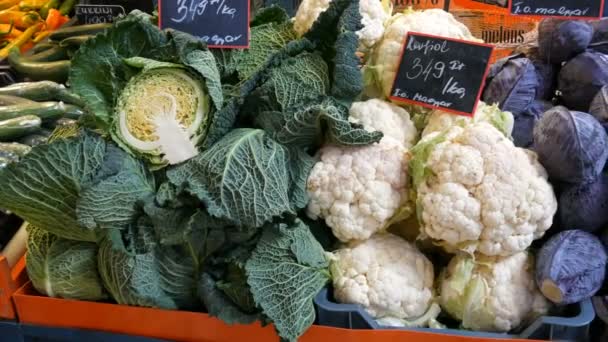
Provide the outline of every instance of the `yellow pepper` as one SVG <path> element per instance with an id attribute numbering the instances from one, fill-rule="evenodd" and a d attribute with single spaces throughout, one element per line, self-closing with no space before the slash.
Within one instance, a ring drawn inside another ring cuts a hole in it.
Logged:
<path id="1" fill-rule="evenodd" d="M 19 0 L 0 0 L 0 10 L 2 10 L 7 9 L 19 4 Z"/>
<path id="2" fill-rule="evenodd" d="M 11 50 L 11 49 L 20 47 L 31 39 L 31 37 L 43 27 L 43 23 L 39 23 L 28 28 L 18 37 L 13 40 L 7 45 L 0 50 L 0 58 L 6 58 Z"/>
<path id="3" fill-rule="evenodd" d="M 41 21 L 40 17 L 36 12 L 32 12 L 12 11 L 4 10 L 6 11 L 0 11 L 0 23 L 5 23 L 5 24 L 13 22 L 16 27 L 22 29 L 30 27 L 40 22 Z"/>

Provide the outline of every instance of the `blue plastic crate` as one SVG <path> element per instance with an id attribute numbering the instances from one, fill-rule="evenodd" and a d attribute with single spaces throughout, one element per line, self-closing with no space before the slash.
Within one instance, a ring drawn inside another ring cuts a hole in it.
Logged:
<path id="1" fill-rule="evenodd" d="M 527 328 L 517 335 L 511 334 L 478 332 L 454 329 L 408 328 L 385 327 L 378 324 L 361 306 L 352 304 L 341 304 L 333 302 L 330 290 L 325 288 L 314 299 L 317 312 L 318 325 L 342 328 L 355 329 L 404 329 L 440 333 L 445 334 L 491 338 L 505 338 L 540 339 L 566 341 L 588 341 L 590 326 L 595 317 L 595 312 L 589 299 L 571 307 L 573 313 L 573 317 L 560 317 L 544 316 L 539 318 Z"/>
<path id="2" fill-rule="evenodd" d="M 12 321 L 0 320 L 0 342 L 23 342 L 23 337 L 20 329 L 20 325 L 16 322 Z"/>
<path id="3" fill-rule="evenodd" d="M 28 342 L 37 342 L 41 341 L 50 342 L 167 342 L 164 340 L 157 339 L 121 334 L 117 334 L 91 330 L 48 327 L 22 324 L 21 331 L 23 338 L 19 341 Z"/>

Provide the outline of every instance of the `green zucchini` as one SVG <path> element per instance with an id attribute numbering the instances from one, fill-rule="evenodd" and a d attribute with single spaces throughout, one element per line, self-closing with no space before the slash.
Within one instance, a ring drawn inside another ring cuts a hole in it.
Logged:
<path id="1" fill-rule="evenodd" d="M 10 52 L 8 60 L 10 64 L 16 72 L 29 78 L 35 80 L 49 80 L 59 82 L 61 83 L 67 81 L 70 65 L 70 61 L 66 60 L 47 62 L 31 62 L 23 59 L 17 49 L 15 49 Z"/>
<path id="2" fill-rule="evenodd" d="M 31 134 L 39 130 L 41 126 L 41 120 L 38 116 L 31 115 L 21 117 L 2 121 L 0 121 L 0 141 L 11 141 L 18 138 Z"/>
<path id="3" fill-rule="evenodd" d="M 22 157 L 31 151 L 31 147 L 26 145 L 14 142 L 9 142 L 11 143 L 0 143 L 0 152 L 6 152 L 13 153 L 20 157 Z"/>
<path id="4" fill-rule="evenodd" d="M 67 38 L 75 36 L 90 35 L 94 35 L 103 31 L 108 28 L 112 27 L 112 24 L 104 23 L 96 24 L 81 25 L 69 27 L 61 28 L 55 31 L 49 35 L 49 39 L 53 41 L 61 41 Z"/>
<path id="5" fill-rule="evenodd" d="M 75 105 L 82 106 L 83 102 L 80 97 L 72 93 L 62 85 L 51 81 L 41 81 L 37 82 L 27 82 L 17 83 L 4 87 L 0 87 L 0 95 L 9 95 L 21 97 L 35 101 L 51 101 L 56 100 Z"/>
<path id="6" fill-rule="evenodd" d="M 45 135 L 39 134 L 32 134 L 23 137 L 18 140 L 19 143 L 29 146 L 35 146 L 47 143 L 49 137 Z"/>
<path id="7" fill-rule="evenodd" d="M 43 42 L 36 44 L 31 50 L 33 54 L 36 54 L 58 46 L 58 44 L 53 42 Z"/>
<path id="8" fill-rule="evenodd" d="M 0 95 L 0 106 L 20 105 L 24 104 L 28 104 L 37 103 L 33 101 L 28 99 L 16 96 L 8 95 Z"/>
<path id="9" fill-rule="evenodd" d="M 71 117 L 80 117 L 83 113 L 81 109 L 72 105 L 67 105 L 62 102 L 53 102 L 49 101 L 47 102 L 35 102 L 27 104 L 10 105 L 6 106 L 0 106 L 0 120 L 5 120 L 23 116 L 26 115 L 35 115 L 44 120 L 49 120 L 58 119 L 68 115 Z"/>
<path id="10" fill-rule="evenodd" d="M 63 48 L 78 47 L 89 39 L 95 36 L 91 35 L 78 35 L 80 36 L 75 36 L 69 37 L 60 41 L 59 46 Z"/>
<path id="11" fill-rule="evenodd" d="M 63 47 L 55 46 L 57 47 L 52 47 L 42 52 L 30 55 L 24 56 L 21 58 L 25 61 L 32 62 L 49 62 L 53 61 L 64 60 L 68 58 L 67 52 Z"/>

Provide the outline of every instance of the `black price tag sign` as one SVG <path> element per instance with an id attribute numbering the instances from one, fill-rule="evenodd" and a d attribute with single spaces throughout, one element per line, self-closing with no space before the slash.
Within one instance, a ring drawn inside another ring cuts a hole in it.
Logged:
<path id="1" fill-rule="evenodd" d="M 604 0 L 516 0 L 509 0 L 509 9 L 511 14 L 517 15 L 555 17 L 577 19 L 589 19 L 603 17 Z"/>
<path id="2" fill-rule="evenodd" d="M 390 98 L 395 101 L 415 104 L 434 109 L 439 108 L 445 111 L 463 115 L 472 116 L 475 111 L 483 86 L 484 81 L 490 65 L 489 61 L 493 51 L 493 45 L 410 32 L 406 38 L 401 57 L 401 62 L 393 86 Z"/>
<path id="3" fill-rule="evenodd" d="M 171 28 L 192 34 L 207 43 L 209 47 L 218 48 L 247 48 L 249 44 L 249 33 L 250 5 L 249 0 L 159 0 L 159 25 L 162 29 Z"/>
<path id="4" fill-rule="evenodd" d="M 112 23 L 114 19 L 120 15 L 125 15 L 126 13 L 125 9 L 122 5 L 100 4 L 80 4 L 75 6 L 75 13 L 79 23 L 84 24 Z"/>
<path id="5" fill-rule="evenodd" d="M 75 13 L 79 24 L 87 24 L 112 23 L 118 16 L 129 14 L 132 10 L 137 9 L 147 13 L 152 13 L 154 6 L 153 0 L 80 0 L 75 7 Z"/>

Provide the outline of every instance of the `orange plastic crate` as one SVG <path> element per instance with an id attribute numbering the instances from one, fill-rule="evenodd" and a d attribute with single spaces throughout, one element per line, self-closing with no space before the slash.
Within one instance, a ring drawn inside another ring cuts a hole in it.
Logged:
<path id="1" fill-rule="evenodd" d="M 231 342 L 236 341 L 262 342 L 279 340 L 272 326 L 263 327 L 258 323 L 247 325 L 228 325 L 217 319 L 203 313 L 145 308 L 103 303 L 58 299 L 38 295 L 29 282 L 14 293 L 13 298 L 21 323 L 41 326 L 86 329 L 125 334 L 177 341 Z M 532 340 L 494 339 L 469 337 L 410 331 L 388 330 L 352 330 L 317 326 L 313 326 L 300 338 L 300 342 L 314 342 L 334 340 L 345 342 L 390 342 L 397 341 L 420 342 L 442 342 L 523 341 L 532 342 Z"/>
<path id="2" fill-rule="evenodd" d="M 0 255 L 0 319 L 8 319 L 12 320 L 16 319 L 16 314 L 11 297 L 15 291 L 19 289 L 23 284 L 27 282 L 27 274 L 25 270 L 25 259 L 23 256 L 12 269 L 10 269 L 7 261 L 4 256 Z"/>

